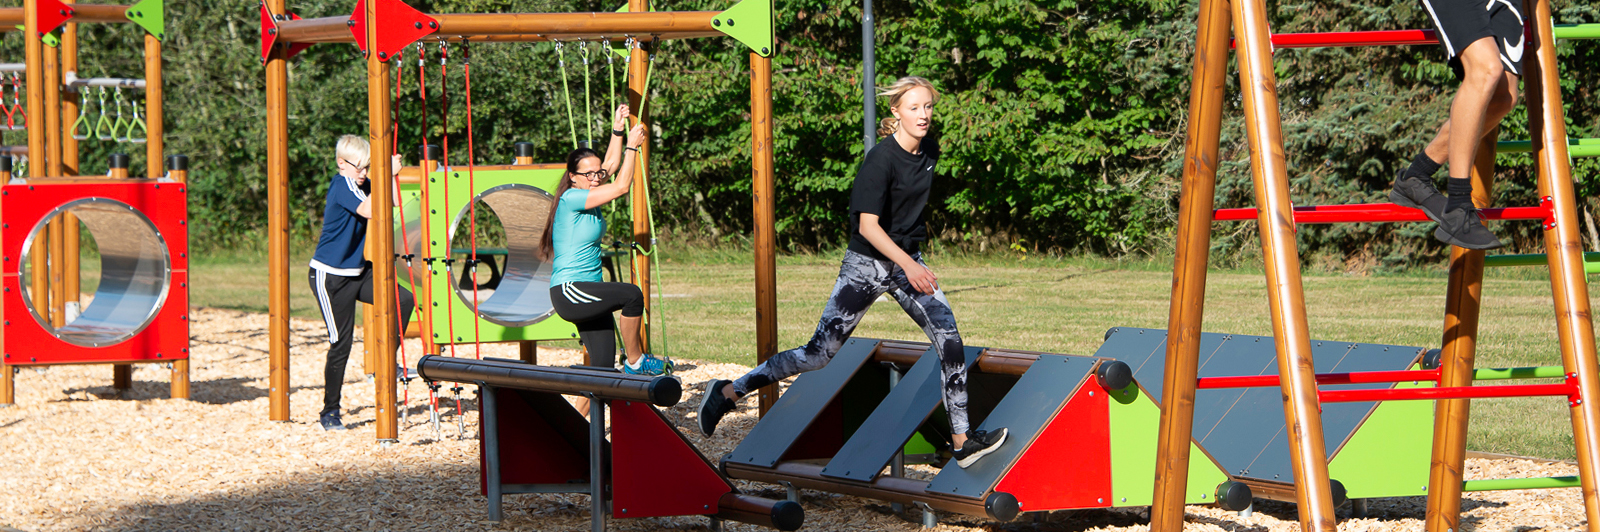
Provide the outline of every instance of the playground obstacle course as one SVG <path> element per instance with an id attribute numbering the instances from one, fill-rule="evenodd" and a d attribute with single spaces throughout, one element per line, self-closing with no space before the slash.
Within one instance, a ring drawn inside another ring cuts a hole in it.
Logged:
<path id="1" fill-rule="evenodd" d="M 764 499 L 738 493 L 655 407 L 670 408 L 682 398 L 682 388 L 677 378 L 630 376 L 608 369 L 579 367 L 555 368 L 513 361 L 460 359 L 429 355 L 418 361 L 418 371 L 424 379 L 477 384 L 482 391 L 481 476 L 490 521 L 502 520 L 501 495 L 515 493 L 589 493 L 592 531 L 605 531 L 607 507 L 613 519 L 707 514 L 714 519 L 729 519 L 784 530 L 797 530 L 803 522 L 803 509 L 795 502 Z M 559 394 L 580 395 L 590 400 L 589 422 Z M 610 409 L 610 439 L 606 438 L 606 410 Z"/>

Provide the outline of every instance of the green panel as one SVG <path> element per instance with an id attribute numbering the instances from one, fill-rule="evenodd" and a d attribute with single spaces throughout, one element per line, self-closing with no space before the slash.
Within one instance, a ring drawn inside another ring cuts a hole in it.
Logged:
<path id="1" fill-rule="evenodd" d="M 1432 448 L 1434 401 L 1384 401 L 1378 406 L 1340 449 L 1335 450 L 1329 464 L 1329 476 L 1344 485 L 1350 498 L 1426 496 Z M 1417 381 L 1396 384 L 1396 389 L 1432 387 L 1434 383 Z"/>
<path id="2" fill-rule="evenodd" d="M 1600 24 L 1559 24 L 1554 26 L 1553 35 L 1558 39 L 1600 39 Z"/>
<path id="3" fill-rule="evenodd" d="M 1568 138 L 1568 144 L 1569 156 L 1574 158 L 1583 157 L 1593 157 L 1600 156 L 1600 139 L 1584 139 Z M 1498 153 L 1532 153 L 1532 141 L 1521 140 L 1519 141 L 1498 141 L 1496 147 Z"/>
<path id="4" fill-rule="evenodd" d="M 1501 255 L 1493 255 L 1485 257 L 1484 267 L 1533 266 L 1546 266 L 1548 262 L 1545 254 L 1503 254 Z M 1584 252 L 1584 261 L 1587 268 L 1600 262 L 1600 252 Z"/>
<path id="5" fill-rule="evenodd" d="M 1147 506 L 1152 503 L 1153 496 L 1160 409 L 1136 383 L 1113 394 L 1109 406 L 1109 421 L 1112 475 L 1113 507 Z M 1186 503 L 1205 504 L 1212 503 L 1217 486 L 1229 479 L 1219 466 L 1195 444 L 1191 443 Z"/>
<path id="6" fill-rule="evenodd" d="M 1473 377 L 1475 381 L 1494 380 L 1507 380 L 1545 378 L 1561 378 L 1566 375 L 1564 366 L 1538 366 L 1536 367 L 1502 368 L 1493 368 L 1475 369 Z"/>
<path id="7" fill-rule="evenodd" d="M 737 4 L 713 17 L 713 25 L 715 29 L 741 42 L 762 57 L 771 57 L 774 46 L 772 0 L 742 0 Z"/>
<path id="8" fill-rule="evenodd" d="M 142 0 L 128 8 L 125 16 L 130 20 L 144 29 L 158 40 L 163 40 L 165 28 L 164 11 L 164 0 Z"/>
<path id="9" fill-rule="evenodd" d="M 1472 480 L 1463 482 L 1463 491 L 1469 492 L 1519 490 L 1534 489 L 1572 488 L 1581 487 L 1581 478 L 1576 476 L 1522 478 L 1502 479 Z"/>
<path id="10" fill-rule="evenodd" d="M 430 272 L 425 268 L 417 268 L 419 274 L 433 275 L 431 298 L 418 298 L 418 305 L 426 305 L 425 299 L 440 303 L 433 308 L 432 332 L 435 342 L 442 344 L 462 344 L 524 340 L 569 340 L 577 337 L 575 326 L 554 315 L 525 327 L 508 327 L 486 320 L 477 319 L 471 307 L 452 292 L 453 279 L 448 279 L 443 266 L 437 266 Z M 454 214 L 468 204 L 469 200 L 485 190 L 508 184 L 521 184 L 552 191 L 559 182 L 562 173 L 560 169 L 500 170 L 475 171 L 469 180 L 468 172 L 459 166 L 450 172 L 439 171 L 428 175 L 430 208 L 429 227 L 438 237 L 426 239 L 431 257 L 443 257 L 449 242 L 442 237 Z M 401 195 L 403 216 L 407 224 L 419 224 L 419 211 L 421 203 L 421 185 L 403 185 Z M 402 263 L 396 267 L 400 283 L 417 292 L 411 283 Z M 405 252 L 397 241 L 396 254 Z M 450 276 L 459 279 L 459 271 L 451 271 Z M 397 221 L 396 234 L 402 234 Z M 411 250 L 413 254 L 421 255 L 420 250 Z M 448 178 L 448 199 L 445 186 Z"/>

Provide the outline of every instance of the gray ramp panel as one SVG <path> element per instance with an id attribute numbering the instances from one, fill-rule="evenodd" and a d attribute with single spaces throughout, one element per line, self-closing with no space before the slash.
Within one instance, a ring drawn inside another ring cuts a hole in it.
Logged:
<path id="1" fill-rule="evenodd" d="M 931 347 L 918 360 L 890 393 L 872 412 L 862 426 L 869 430 L 858 430 L 829 462 L 822 472 L 825 476 L 870 482 L 887 464 L 917 429 L 942 402 L 942 378 L 939 358 Z M 984 348 L 967 346 L 965 350 L 965 359 L 968 369 L 976 361 Z"/>
<path id="2" fill-rule="evenodd" d="M 732 461 L 773 467 L 850 380 L 871 357 L 879 341 L 874 339 L 850 339 L 824 368 L 801 375 L 787 390 L 759 423 L 749 433 L 729 457 Z"/>
<path id="3" fill-rule="evenodd" d="M 1007 427 L 1010 435 L 999 449 L 964 470 L 953 461 L 949 462 L 927 487 L 929 493 L 946 493 L 977 499 L 985 497 L 1071 396 L 1088 381 L 1098 360 L 1092 358 L 1042 354 L 978 428 L 986 430 Z M 1068 464 L 1073 457 L 1061 457 Z"/>

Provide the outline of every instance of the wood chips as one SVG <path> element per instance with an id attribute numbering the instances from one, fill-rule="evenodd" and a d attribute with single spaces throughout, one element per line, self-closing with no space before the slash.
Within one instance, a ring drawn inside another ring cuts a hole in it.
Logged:
<path id="1" fill-rule="evenodd" d="M 447 409 L 438 436 L 428 422 L 428 391 L 420 380 L 412 382 L 398 444 L 376 445 L 373 432 L 373 386 L 360 371 L 361 345 L 355 346 L 344 392 L 344 418 L 353 430 L 325 433 L 316 424 L 322 393 L 325 334 L 321 322 L 293 320 L 291 423 L 268 422 L 266 315 L 200 308 L 193 313 L 192 398 L 188 401 L 169 400 L 169 371 L 158 365 L 136 366 L 133 389 L 119 394 L 111 388 L 112 368 L 100 365 L 23 368 L 17 376 L 17 404 L 0 412 L 0 532 L 83 530 L 588 530 L 588 499 L 582 495 L 515 495 L 506 497 L 506 521 L 485 522 L 486 500 L 479 494 L 475 406 L 466 390 L 459 418 L 447 383 L 440 404 Z M 1467 494 L 1462 531 L 1577 530 L 1587 522 L 1578 489 Z M 724 419 L 716 438 L 700 436 L 693 411 L 707 380 L 742 375 L 746 367 L 679 360 L 679 376 L 685 381 L 686 398 L 667 415 L 711 459 L 730 451 L 756 421 L 753 399 Z M 920 525 L 892 514 L 888 503 L 806 490 L 806 530 L 919 530 Z M 937 530 L 1146 530 L 1144 509 L 1060 512 L 1003 524 L 965 516 L 944 516 Z M 1189 530 L 1261 531 L 1298 529 L 1294 506 L 1261 501 L 1250 518 L 1211 507 L 1188 507 Z M 1354 531 L 1421 530 L 1425 504 L 1422 498 L 1371 500 L 1367 519 L 1342 519 L 1340 529 Z M 1508 459 L 1470 459 L 1468 478 L 1499 478 L 1577 474 L 1570 464 Z M 611 530 L 706 530 L 708 520 L 702 517 L 611 520 Z M 540 348 L 541 363 L 563 365 L 579 362 L 573 350 Z M 772 498 L 783 498 L 781 487 L 737 482 L 741 490 Z M 517 358 L 515 345 L 483 345 L 482 356 Z M 413 366 L 421 347 L 409 339 L 404 352 Z M 730 523 L 726 530 L 761 530 L 749 525 Z M 470 345 L 457 354 L 475 356 Z"/>

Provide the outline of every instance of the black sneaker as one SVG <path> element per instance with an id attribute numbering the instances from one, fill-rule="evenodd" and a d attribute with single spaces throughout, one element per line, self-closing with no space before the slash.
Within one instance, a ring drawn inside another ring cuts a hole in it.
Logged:
<path id="1" fill-rule="evenodd" d="M 1484 226 L 1478 209 L 1468 206 L 1446 212 L 1434 234 L 1435 238 L 1448 244 L 1468 249 L 1481 250 L 1495 249 L 1503 246 L 1502 242 Z"/>
<path id="2" fill-rule="evenodd" d="M 1407 174 L 1403 169 L 1398 175 L 1388 195 L 1391 202 L 1401 206 L 1420 209 L 1432 220 L 1437 223 L 1443 223 L 1444 212 L 1447 204 L 1447 198 L 1437 190 L 1429 179 Z"/>
<path id="3" fill-rule="evenodd" d="M 321 414 L 319 422 L 322 428 L 326 431 L 341 431 L 346 429 L 341 420 L 340 415 L 337 411 L 332 412 L 325 412 Z"/>
<path id="4" fill-rule="evenodd" d="M 722 390 L 725 386 L 730 385 L 731 381 L 718 379 L 708 383 L 699 411 L 699 422 L 702 433 L 707 436 L 713 435 L 715 428 L 725 414 L 731 411 L 735 406 L 735 402 L 723 395 Z"/>
<path id="5" fill-rule="evenodd" d="M 958 464 L 963 469 L 969 467 L 980 458 L 998 449 L 1007 439 L 1008 431 L 1005 427 L 992 431 L 977 430 L 968 432 L 968 438 L 961 448 L 955 449 L 952 453 Z"/>

